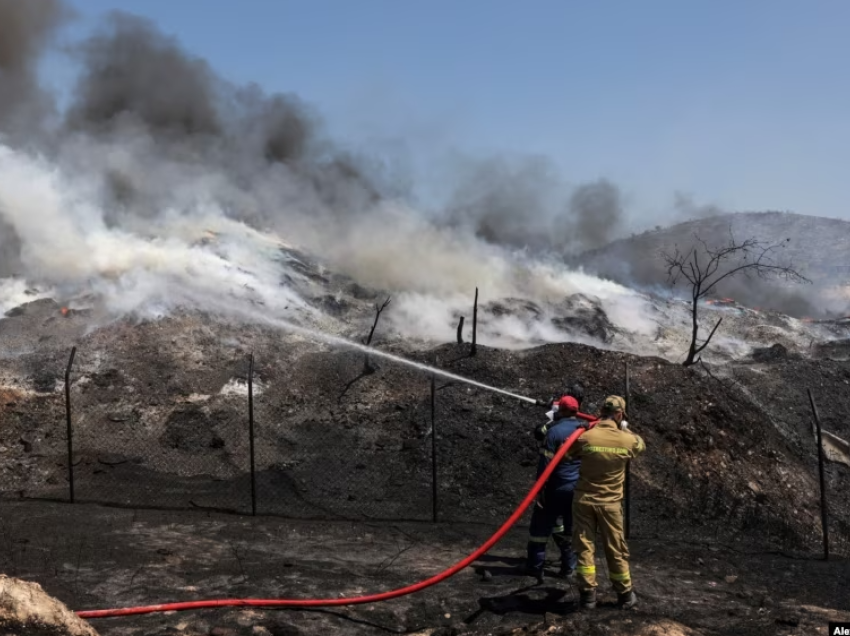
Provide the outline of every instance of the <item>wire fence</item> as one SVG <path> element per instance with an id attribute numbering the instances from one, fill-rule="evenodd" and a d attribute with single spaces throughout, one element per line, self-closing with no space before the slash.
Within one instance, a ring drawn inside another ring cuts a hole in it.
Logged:
<path id="1" fill-rule="evenodd" d="M 538 457 L 532 444 L 524 455 L 516 456 L 517 425 L 501 407 L 508 398 L 490 395 L 488 417 L 472 431 L 456 426 L 441 428 L 441 417 L 461 408 L 466 386 L 427 378 L 420 393 L 382 420 L 382 426 L 362 426 L 356 417 L 319 418 L 294 409 L 282 413 L 269 403 L 254 383 L 254 358 L 250 355 L 238 381 L 225 394 L 212 397 L 152 389 L 133 405 L 104 410 L 98 418 L 88 417 L 86 396 L 91 387 L 120 390 L 118 379 L 105 375 L 74 383 L 75 348 L 65 370 L 64 431 L 53 433 L 40 444 L 39 455 L 50 459 L 26 466 L 26 481 L 7 480 L 0 488 L 4 496 L 107 504 L 134 508 L 215 510 L 247 515 L 273 515 L 292 518 L 492 523 L 507 516 L 529 488 Z M 627 527 L 632 537 L 671 537 L 669 489 L 690 494 L 677 503 L 676 515 L 689 519 L 688 538 L 732 544 L 740 530 L 751 530 L 768 545 L 787 546 L 799 543 L 799 532 L 784 516 L 758 498 L 743 501 L 731 497 L 717 481 L 685 474 L 676 464 L 659 468 L 654 480 L 668 485 L 663 493 L 631 475 L 627 491 Z M 848 523 L 828 515 L 829 482 L 821 460 L 819 507 L 824 509 L 822 528 L 831 536 L 833 550 L 847 552 Z M 823 538 L 823 552 L 829 553 L 828 537 L 807 537 L 810 544 Z M 450 413 L 452 422 L 463 418 L 463 413 Z M 629 394 L 627 367 L 625 389 Z"/>

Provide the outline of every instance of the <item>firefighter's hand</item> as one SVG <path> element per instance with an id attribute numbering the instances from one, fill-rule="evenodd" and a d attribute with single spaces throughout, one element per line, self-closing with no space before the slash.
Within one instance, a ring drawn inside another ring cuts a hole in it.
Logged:
<path id="1" fill-rule="evenodd" d="M 580 419 L 582 420 L 579 420 L 578 428 L 583 428 L 581 429 L 589 430 L 590 426 L 591 423 L 586 420 Z"/>

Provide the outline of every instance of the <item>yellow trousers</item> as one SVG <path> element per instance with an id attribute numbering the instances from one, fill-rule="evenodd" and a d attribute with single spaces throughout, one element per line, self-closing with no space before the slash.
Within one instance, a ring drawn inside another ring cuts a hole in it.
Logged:
<path id="1" fill-rule="evenodd" d="M 601 537 L 609 572 L 609 577 L 616 592 L 627 593 L 632 589 L 632 585 L 628 563 L 629 553 L 624 534 L 622 507 L 620 503 L 605 505 L 586 504 L 574 500 L 573 507 L 573 549 L 577 556 L 576 574 L 580 591 L 589 591 L 597 587 L 595 560 L 595 543 L 598 531 Z"/>

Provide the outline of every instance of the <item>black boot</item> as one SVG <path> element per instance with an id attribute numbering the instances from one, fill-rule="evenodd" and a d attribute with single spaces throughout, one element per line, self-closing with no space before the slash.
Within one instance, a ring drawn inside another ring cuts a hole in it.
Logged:
<path id="1" fill-rule="evenodd" d="M 597 601 L 596 594 L 596 588 L 588 591 L 581 591 L 580 596 L 580 609 L 595 609 Z"/>
<path id="2" fill-rule="evenodd" d="M 632 589 L 631 591 L 624 593 L 618 593 L 618 599 L 617 604 L 620 608 L 625 610 L 630 609 L 636 606 L 637 602 L 637 598 L 635 593 Z"/>
<path id="3" fill-rule="evenodd" d="M 537 579 L 537 584 L 543 584 L 544 573 L 542 568 L 539 569 L 527 564 L 523 569 L 523 575 L 533 577 Z"/>
<path id="4" fill-rule="evenodd" d="M 564 579 L 573 580 L 575 577 L 575 570 L 567 565 L 562 565 L 559 571 L 558 576 L 559 578 Z"/>

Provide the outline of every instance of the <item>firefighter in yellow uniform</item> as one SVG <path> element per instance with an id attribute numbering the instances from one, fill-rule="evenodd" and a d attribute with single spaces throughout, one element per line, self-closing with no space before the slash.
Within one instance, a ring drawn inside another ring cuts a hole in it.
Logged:
<path id="1" fill-rule="evenodd" d="M 603 545 L 611 582 L 618 595 L 618 605 L 626 610 L 634 607 L 637 601 L 632 585 L 629 568 L 629 552 L 624 536 L 622 505 L 624 480 L 628 461 L 644 451 L 645 444 L 642 438 L 621 428 L 626 409 L 625 400 L 619 396 L 609 396 L 604 403 L 600 419 L 593 428 L 581 435 L 568 453 L 568 457 L 582 460 L 573 503 L 573 548 L 577 556 L 576 576 L 580 592 L 581 608 L 591 609 L 596 606 L 596 593 L 595 542 L 598 530 Z"/>

